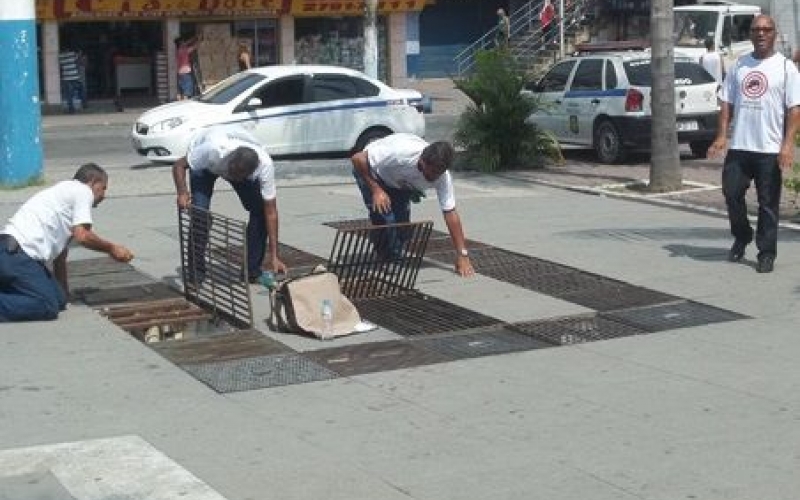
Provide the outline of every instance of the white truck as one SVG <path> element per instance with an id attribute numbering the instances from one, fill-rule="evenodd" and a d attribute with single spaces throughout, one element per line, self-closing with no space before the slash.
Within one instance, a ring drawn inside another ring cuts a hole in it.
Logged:
<path id="1" fill-rule="evenodd" d="M 712 38 L 724 57 L 726 68 L 730 66 L 738 57 L 753 50 L 749 32 L 750 25 L 754 16 L 761 13 L 770 14 L 775 20 L 778 30 L 776 49 L 790 58 L 794 50 L 800 48 L 798 35 L 800 16 L 796 11 L 795 0 L 751 0 L 747 4 L 719 1 L 702 1 L 696 4 L 674 7 L 674 46 L 675 54 L 688 56 L 698 60 L 706 50 L 704 43 L 706 38 Z"/>

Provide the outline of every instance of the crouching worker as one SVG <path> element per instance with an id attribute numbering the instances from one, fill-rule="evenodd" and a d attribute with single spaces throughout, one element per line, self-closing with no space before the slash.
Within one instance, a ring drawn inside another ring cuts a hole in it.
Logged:
<path id="1" fill-rule="evenodd" d="M 456 208 L 453 182 L 449 171 L 454 155 L 454 149 L 450 143 L 443 141 L 429 143 L 414 134 L 397 133 L 370 143 L 362 151 L 352 155 L 353 173 L 373 225 L 381 225 L 410 222 L 410 201 L 418 201 L 430 187 L 435 189 L 441 210 L 456 253 L 455 270 L 461 276 L 472 276 L 474 271 L 466 245 L 462 225 Z M 390 248 L 378 248 L 378 252 L 389 252 L 388 258 L 397 253 L 395 246 L 403 244 L 402 238 L 392 234 L 382 239 Z"/>
<path id="2" fill-rule="evenodd" d="M 46 320 L 56 319 L 60 311 L 65 309 L 69 292 L 67 266 L 68 245 L 71 239 L 89 249 L 105 253 L 120 262 L 129 262 L 133 257 L 131 251 L 125 247 L 104 239 L 92 230 L 91 209 L 99 204 L 104 198 L 108 183 L 107 173 L 93 162 L 80 167 L 72 180 L 63 181 L 36 194 L 26 201 L 10 219 L 0 234 L 0 322 Z"/>

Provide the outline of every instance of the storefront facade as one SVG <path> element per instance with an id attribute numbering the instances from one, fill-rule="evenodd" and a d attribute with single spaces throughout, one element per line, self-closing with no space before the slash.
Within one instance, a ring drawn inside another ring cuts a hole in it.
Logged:
<path id="1" fill-rule="evenodd" d="M 87 100 L 116 98 L 128 95 L 149 96 L 160 101 L 172 100 L 176 97 L 175 39 L 199 35 L 197 53 L 205 85 L 209 85 L 237 71 L 236 54 L 240 42 L 248 43 L 254 66 L 299 63 L 335 64 L 363 70 L 363 28 L 364 2 L 358 0 L 36 0 L 41 88 L 44 104 L 57 104 L 62 101 L 58 59 L 59 52 L 66 49 L 82 51 L 84 63 L 84 77 Z M 423 9 L 426 0 L 380 0 L 378 4 L 379 78 L 393 85 L 406 80 L 406 34 L 409 15 Z"/>

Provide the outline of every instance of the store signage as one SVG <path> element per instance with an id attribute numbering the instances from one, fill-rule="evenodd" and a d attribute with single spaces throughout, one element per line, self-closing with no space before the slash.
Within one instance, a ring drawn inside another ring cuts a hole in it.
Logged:
<path id="1" fill-rule="evenodd" d="M 115 18 L 125 17 L 130 18 L 195 16 L 276 15 L 287 11 L 289 0 L 36 0 L 36 11 L 37 19 L 45 20 L 62 19 L 99 18 Z"/>
<path id="2" fill-rule="evenodd" d="M 351 16 L 360 16 L 364 14 L 365 8 L 365 0 L 291 0 L 291 14 L 298 16 L 328 16 L 332 15 Z M 378 0 L 378 12 L 383 13 L 417 11 L 422 10 L 426 3 L 426 0 Z"/>

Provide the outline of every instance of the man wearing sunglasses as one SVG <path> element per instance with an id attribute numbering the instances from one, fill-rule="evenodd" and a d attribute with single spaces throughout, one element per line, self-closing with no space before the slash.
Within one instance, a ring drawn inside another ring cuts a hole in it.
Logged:
<path id="1" fill-rule="evenodd" d="M 755 238 L 748 217 L 745 195 L 751 181 L 755 182 L 759 207 L 755 239 L 758 250 L 756 270 L 760 273 L 768 273 L 773 270 L 777 249 L 780 195 L 782 186 L 782 171 L 792 171 L 795 146 L 794 140 L 800 121 L 800 74 L 793 63 L 774 49 L 777 35 L 774 19 L 765 15 L 757 15 L 751 24 L 750 35 L 754 48 L 752 53 L 742 56 L 729 70 L 719 93 L 720 107 L 717 136 L 708 151 L 709 158 L 720 158 L 726 150 L 722 178 L 722 187 L 726 202 L 731 231 L 734 241 L 728 255 L 728 261 L 737 262 L 744 257 L 746 246 Z M 733 127 L 729 145 L 727 135 L 731 123 Z"/>

